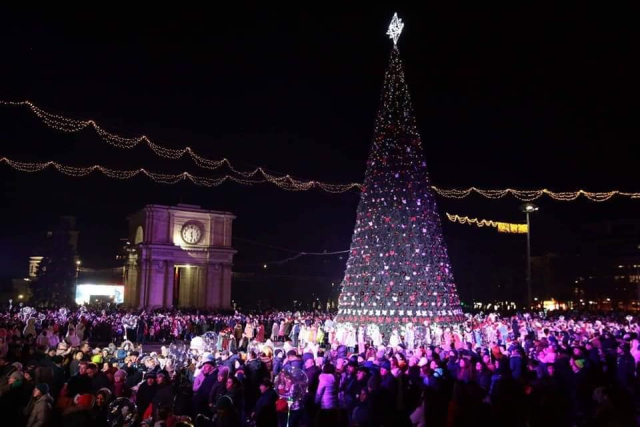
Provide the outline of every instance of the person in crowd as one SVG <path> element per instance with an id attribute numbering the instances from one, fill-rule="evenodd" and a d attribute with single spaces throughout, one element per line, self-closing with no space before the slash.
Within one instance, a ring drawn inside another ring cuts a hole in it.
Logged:
<path id="1" fill-rule="evenodd" d="M 127 373 L 124 369 L 120 369 L 115 372 L 113 379 L 113 392 L 115 398 L 123 397 L 128 398 L 131 396 L 131 390 L 127 383 Z"/>
<path id="2" fill-rule="evenodd" d="M 26 427 L 47 427 L 52 425 L 52 410 L 53 400 L 49 393 L 49 388 L 47 384 L 41 383 L 35 386 L 32 397 L 24 411 L 25 415 L 27 416 Z"/>
<path id="3" fill-rule="evenodd" d="M 251 417 L 255 422 L 256 427 L 273 427 L 277 425 L 276 402 L 278 398 L 271 381 L 267 379 L 261 381 L 259 388 L 260 393 L 252 414 Z"/>
<path id="4" fill-rule="evenodd" d="M 86 370 L 87 375 L 91 382 L 91 391 L 94 395 L 101 389 L 112 389 L 112 384 L 108 377 L 104 373 L 100 371 L 97 365 L 93 363 L 88 363 Z"/>
<path id="5" fill-rule="evenodd" d="M 15 310 L 0 310 L 0 411 L 6 424 L 22 427 L 33 414 L 32 421 L 39 419 L 38 413 L 47 413 L 49 425 L 103 425 L 105 406 L 118 397 L 133 397 L 145 419 L 168 426 L 184 415 L 213 417 L 214 426 L 225 422 L 243 426 L 247 417 L 264 426 L 272 423 L 274 409 L 284 421 L 291 408 L 290 425 L 447 425 L 470 425 L 470 415 L 477 425 L 602 425 L 606 419 L 617 425 L 629 425 L 636 414 L 634 403 L 639 401 L 640 326 L 634 316 L 630 322 L 618 314 L 582 316 L 578 314 L 542 317 L 537 314 L 469 316 L 464 324 L 428 327 L 413 323 L 409 335 L 394 324 L 377 332 L 360 325 L 344 329 L 326 312 L 221 313 L 185 310 L 156 310 L 147 313 L 91 307 L 60 314 L 59 310 L 45 309 L 38 312 L 37 322 Z M 156 342 L 188 341 L 208 330 L 217 334 L 210 349 L 177 357 L 139 343 L 151 341 L 151 328 Z M 274 400 L 277 394 L 265 378 L 282 386 L 299 368 L 307 374 L 307 394 L 297 396 L 290 409 L 283 399 Z M 124 322 L 128 327 L 135 342 L 124 341 Z M 235 332 L 239 332 L 241 349 L 234 348 Z M 390 347 L 389 330 L 397 330 Z"/>
<path id="6" fill-rule="evenodd" d="M 212 389 L 218 378 L 216 372 L 215 363 L 208 359 L 202 366 L 200 375 L 202 375 L 202 379 L 200 385 L 193 395 L 193 407 L 196 414 L 203 414 L 210 415 L 209 406 L 209 400 Z"/>
<path id="7" fill-rule="evenodd" d="M 92 410 L 92 425 L 96 427 L 107 427 L 108 425 L 107 421 L 108 413 L 108 406 L 111 400 L 112 395 L 111 391 L 105 388 L 106 389 L 101 389 L 95 394 L 95 398 Z"/>
<path id="8" fill-rule="evenodd" d="M 93 409 L 95 402 L 95 396 L 89 393 L 78 395 L 74 398 L 74 405 L 65 409 L 62 414 L 61 425 L 65 427 L 79 427 L 92 425 L 93 421 Z"/>
<path id="9" fill-rule="evenodd" d="M 259 388 L 259 384 L 266 378 L 268 378 L 269 375 L 263 362 L 258 357 L 258 353 L 254 350 L 249 351 L 249 357 L 244 369 L 245 375 L 246 403 L 248 411 L 252 411 L 258 396 L 257 392 Z"/>
<path id="10" fill-rule="evenodd" d="M 78 372 L 68 380 L 67 386 L 67 396 L 72 399 L 77 395 L 91 393 L 92 389 L 92 382 L 91 378 L 87 374 L 88 363 L 83 361 L 78 364 Z"/>
<path id="11" fill-rule="evenodd" d="M 140 385 L 136 394 L 136 401 L 139 417 L 139 419 L 143 419 L 145 413 L 151 404 L 155 396 L 156 390 L 157 389 L 156 382 L 156 374 L 152 373 L 148 373 L 144 375 L 144 382 Z"/>

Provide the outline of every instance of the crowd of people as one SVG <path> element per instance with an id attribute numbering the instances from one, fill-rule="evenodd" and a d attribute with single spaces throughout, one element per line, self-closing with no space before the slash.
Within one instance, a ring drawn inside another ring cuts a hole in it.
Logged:
<path id="1" fill-rule="evenodd" d="M 539 314 L 501 316 L 497 314 L 469 316 L 463 325 L 400 324 L 386 338 L 378 328 L 337 324 L 331 314 L 322 312 L 285 312 L 254 314 L 175 311 L 132 312 L 113 307 L 48 310 L 39 311 L 26 307 L 11 307 L 0 312 L 0 414 L 5 425 L 36 427 L 48 426 L 125 425 L 173 426 L 184 425 L 221 426 L 456 426 L 479 425 L 516 426 L 636 426 L 640 407 L 640 333 L 635 317 L 565 315 L 552 317 Z M 303 376 L 303 392 L 295 395 L 287 389 Z"/>

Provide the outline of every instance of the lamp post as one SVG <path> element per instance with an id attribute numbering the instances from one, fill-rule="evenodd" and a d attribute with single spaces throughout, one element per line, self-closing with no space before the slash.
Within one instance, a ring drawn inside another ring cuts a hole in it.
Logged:
<path id="1" fill-rule="evenodd" d="M 521 206 L 521 210 L 526 214 L 527 232 L 527 269 L 526 271 L 527 275 L 526 279 L 527 283 L 527 300 L 529 309 L 530 309 L 533 301 L 532 294 L 532 283 L 531 260 L 531 245 L 530 236 L 531 232 L 530 219 L 530 214 L 534 212 L 538 211 L 539 207 L 532 203 L 526 203 Z"/>
<path id="2" fill-rule="evenodd" d="M 79 274 L 79 271 L 81 263 L 81 261 L 80 260 L 76 260 L 76 272 L 75 277 L 76 287 L 78 283 Z"/>

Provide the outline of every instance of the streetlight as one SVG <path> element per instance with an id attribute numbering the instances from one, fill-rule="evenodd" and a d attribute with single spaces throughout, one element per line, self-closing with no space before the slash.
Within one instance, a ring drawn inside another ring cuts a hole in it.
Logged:
<path id="1" fill-rule="evenodd" d="M 531 228 L 530 223 L 530 214 L 534 212 L 538 211 L 539 207 L 532 203 L 526 203 L 521 206 L 521 210 L 526 214 L 527 232 L 527 295 L 527 299 L 529 308 L 531 308 L 532 302 L 532 283 L 531 260 L 531 251 L 530 232 Z"/>

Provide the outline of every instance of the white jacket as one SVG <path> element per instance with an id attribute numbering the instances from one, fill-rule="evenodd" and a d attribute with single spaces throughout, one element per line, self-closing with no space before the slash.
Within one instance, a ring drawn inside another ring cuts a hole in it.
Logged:
<path id="1" fill-rule="evenodd" d="M 326 374 L 324 373 L 319 375 L 319 384 L 315 399 L 316 404 L 319 404 L 321 409 L 335 409 L 339 407 L 338 398 L 338 382 L 336 376 L 333 374 Z"/>

